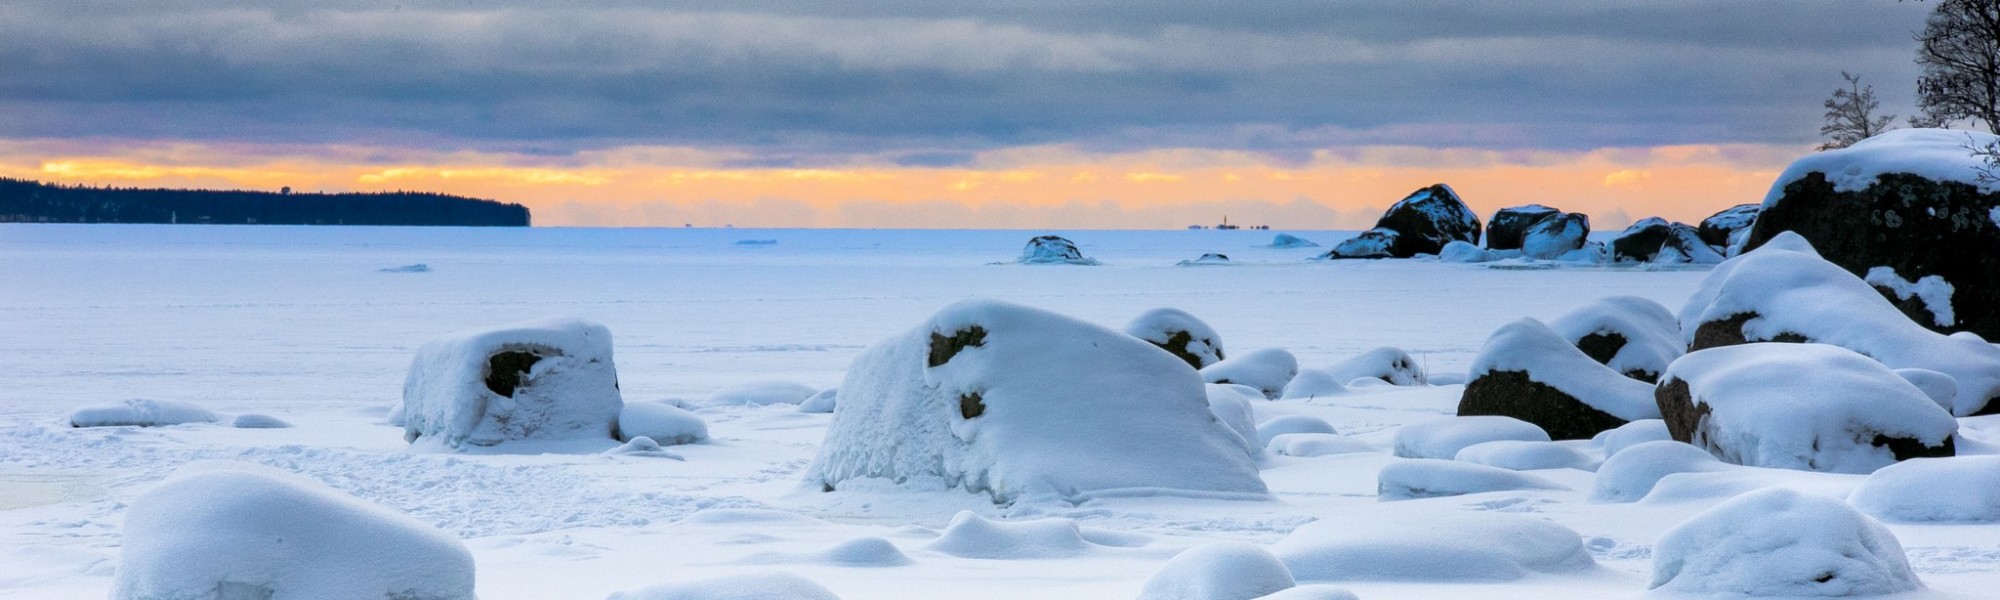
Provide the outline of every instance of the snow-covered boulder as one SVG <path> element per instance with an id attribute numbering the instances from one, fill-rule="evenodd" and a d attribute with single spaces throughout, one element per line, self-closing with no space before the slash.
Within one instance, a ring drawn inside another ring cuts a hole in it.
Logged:
<path id="1" fill-rule="evenodd" d="M 91 427 L 136 426 L 145 427 L 216 422 L 219 416 L 204 408 L 187 402 L 133 398 L 119 403 L 78 408 L 69 414 L 67 421 L 71 427 Z"/>
<path id="2" fill-rule="evenodd" d="M 799 405 L 819 391 L 814 387 L 795 382 L 779 380 L 765 380 L 732 385 L 716 391 L 708 397 L 707 406 L 760 406 L 781 404 L 786 405 Z"/>
<path id="3" fill-rule="evenodd" d="M 1210 412 L 1237 437 L 1246 453 L 1254 457 L 1260 454 L 1261 444 L 1258 436 L 1252 399 L 1262 400 L 1261 395 L 1254 391 L 1246 391 L 1243 386 L 1219 384 L 1204 384 Z"/>
<path id="4" fill-rule="evenodd" d="M 662 445 L 677 445 L 695 443 L 708 438 L 706 422 L 692 412 L 669 404 L 653 402 L 633 402 L 624 404 L 618 422 L 618 440 L 628 442 L 638 437 L 647 437 Z"/>
<path id="5" fill-rule="evenodd" d="M 1504 468 L 1466 462 L 1432 459 L 1416 459 L 1395 462 L 1385 466 L 1378 472 L 1378 500 L 1387 501 L 1454 496 L 1487 492 L 1521 490 L 1561 490 L 1567 488 L 1543 478 Z"/>
<path id="6" fill-rule="evenodd" d="M 1320 418 L 1307 415 L 1287 415 L 1268 420 L 1258 425 L 1257 434 L 1261 443 L 1268 446 L 1278 436 L 1288 434 L 1302 434 L 1313 433 L 1333 434 L 1337 432 L 1331 424 Z"/>
<path id="7" fill-rule="evenodd" d="M 1182 310 L 1171 308 L 1156 308 L 1141 314 L 1124 327 L 1125 333 L 1156 345 L 1188 363 L 1192 368 L 1201 369 L 1225 359 L 1222 340 L 1214 329 L 1193 315 Z"/>
<path id="8" fill-rule="evenodd" d="M 1081 499 L 1095 494 L 1186 493 L 1264 497 L 1265 487 L 1237 435 L 1212 414 L 1201 378 L 1178 359 L 1137 338 L 1062 315 L 1004 302 L 975 300 L 950 305 L 914 329 L 869 348 L 853 362 L 840 388 L 840 404 L 806 480 L 826 490 L 856 480 L 899 486 L 964 489 L 1005 503 L 1024 498 Z"/>
<path id="9" fill-rule="evenodd" d="M 1518 471 L 1553 469 L 1575 469 L 1588 471 L 1595 470 L 1598 462 L 1583 452 L 1561 443 L 1502 440 L 1472 445 L 1460 450 L 1453 459 L 1459 461 Z"/>
<path id="10" fill-rule="evenodd" d="M 1722 471 L 1731 468 L 1702 449 L 1672 440 L 1656 440 L 1635 444 L 1611 455 L 1598 467 L 1592 495 L 1593 500 L 1603 502 L 1635 502 L 1644 498 L 1665 477 L 1678 473 Z"/>
<path id="11" fill-rule="evenodd" d="M 1493 250 L 1508 250 L 1521 249 L 1528 228 L 1544 219 L 1562 213 L 1558 209 L 1538 204 L 1502 208 L 1495 213 L 1487 225 L 1485 233 L 1486 247 Z"/>
<path id="12" fill-rule="evenodd" d="M 1648 217 L 1630 226 L 1609 243 L 1612 261 L 1622 263 L 1691 264 L 1718 264 L 1725 258 L 1717 251 L 1701 240 L 1695 228 L 1682 223 L 1670 222 L 1658 217 Z"/>
<path id="13" fill-rule="evenodd" d="M 1337 581 L 1402 580 L 1406 581 L 1515 580 L 1536 573 L 1554 574 L 1583 573 L 1597 569 L 1577 532 L 1546 520 L 1514 514 L 1487 512 L 1439 511 L 1420 518 L 1383 518 L 1379 515 L 1352 513 L 1339 514 L 1302 526 L 1272 546 L 1272 551 L 1285 563 L 1297 581 Z"/>
<path id="14" fill-rule="evenodd" d="M 474 561 L 468 550 L 455 538 L 408 517 L 342 493 L 311 480 L 265 467 L 236 463 L 199 463 L 184 468 L 132 502 L 125 515 L 121 554 L 111 595 L 112 600 L 225 600 L 254 599 L 375 600 L 474 600 Z"/>
<path id="15" fill-rule="evenodd" d="M 1453 240 L 1445 245 L 1438 254 L 1438 258 L 1441 262 L 1454 263 L 1481 263 L 1495 261 L 1500 257 L 1491 251 L 1471 243 L 1460 240 Z"/>
<path id="16" fill-rule="evenodd" d="M 1593 441 L 1602 447 L 1604 457 L 1612 456 L 1627 448 L 1650 441 L 1673 440 L 1672 436 L 1663 419 L 1644 419 L 1631 422 L 1614 429 L 1605 431 L 1594 437 Z"/>
<path id="17" fill-rule="evenodd" d="M 1288 568 L 1269 551 L 1261 547 L 1240 542 L 1211 542 L 1185 550 L 1168 561 L 1144 585 L 1138 600 L 1251 600 L 1294 587 L 1294 582 Z"/>
<path id="18" fill-rule="evenodd" d="M 1412 423 L 1400 427 L 1394 437 L 1394 456 L 1408 458 L 1453 459 L 1462 448 L 1480 443 L 1503 440 L 1538 441 L 1551 441 L 1550 436 L 1538 426 L 1518 419 L 1502 416 L 1462 416 Z"/>
<path id="19" fill-rule="evenodd" d="M 519 440 L 613 439 L 622 405 L 609 330 L 600 324 L 574 319 L 558 319 L 487 330 L 468 331 L 435 339 L 419 347 L 410 365 L 403 392 L 406 441 L 444 449 L 491 446 Z"/>
<path id="20" fill-rule="evenodd" d="M 1875 471 L 1847 498 L 1860 511 L 1886 521 L 1905 522 L 2000 523 L 2000 456 L 1989 455 L 1907 460 Z"/>
<path id="21" fill-rule="evenodd" d="M 232 427 L 243 429 L 272 429 L 289 428 L 293 426 L 288 422 L 273 416 L 254 413 L 238 414 L 232 421 Z"/>
<path id="22" fill-rule="evenodd" d="M 1319 244 L 1293 235 L 1280 233 L 1275 236 L 1269 247 L 1276 249 L 1289 249 L 1319 247 Z"/>
<path id="23" fill-rule="evenodd" d="M 1917 590 L 1924 587 L 1910 567 L 1902 547 L 1888 529 L 1839 500 L 1781 488 L 1769 488 L 1744 494 L 1700 513 L 1663 534 L 1654 545 L 1651 588 L 1680 593 L 1759 597 L 1843 597 L 1884 595 Z"/>
<path id="24" fill-rule="evenodd" d="M 1265 447 L 1267 451 L 1281 456 L 1304 457 L 1320 456 L 1374 451 L 1373 447 L 1361 440 L 1333 433 L 1286 433 L 1273 436 Z"/>
<path id="25" fill-rule="evenodd" d="M 1343 383 L 1354 378 L 1342 378 L 1324 370 L 1312 369 L 1301 369 L 1287 384 L 1280 396 L 1281 399 L 1309 400 L 1314 398 L 1344 395 L 1350 391 Z"/>
<path id="26" fill-rule="evenodd" d="M 1806 341 L 1841 346 L 1868 356 L 1891 368 L 1922 368 L 1944 373 L 1956 380 L 1958 392 L 1952 413 L 1961 417 L 2000 411 L 2000 356 L 2000 348 L 1972 334 L 1942 335 L 1915 324 L 1862 280 L 1823 259 L 1803 237 L 1791 234 L 1778 236 L 1761 247 L 1725 262 L 1708 275 L 1678 316 L 1688 347 L 1695 350 L 1754 341 Z"/>
<path id="27" fill-rule="evenodd" d="M 1406 351 L 1393 347 L 1378 347 L 1335 364 L 1324 370 L 1340 383 L 1364 377 L 1374 377 L 1398 386 L 1417 386 L 1427 384 L 1428 378 L 1424 369 L 1418 361 Z"/>
<path id="28" fill-rule="evenodd" d="M 1360 259 L 1393 258 L 1395 249 L 1399 244 L 1400 234 L 1394 230 L 1378 227 L 1361 232 L 1353 237 L 1336 244 L 1331 250 L 1315 258 L 1322 260 L 1337 259 Z"/>
<path id="29" fill-rule="evenodd" d="M 1847 349 L 1823 344 L 1758 343 L 1714 348 L 1688 354 L 1671 365 L 1658 388 L 1656 400 L 1674 439 L 1705 449 L 1727 462 L 1745 465 L 1845 473 L 1867 473 L 1907 458 L 1953 455 L 1957 422 L 1915 387 L 1879 363 Z"/>
<path id="30" fill-rule="evenodd" d="M 1177 263 L 1177 266 L 1189 267 L 1192 266 L 1221 266 L 1235 264 L 1227 255 L 1218 253 L 1205 253 L 1194 259 L 1190 260 L 1184 260 Z"/>
<path id="31" fill-rule="evenodd" d="M 837 595 L 809 579 L 786 572 L 763 572 L 720 576 L 689 581 L 659 584 L 639 589 L 613 593 L 606 600 L 840 600 Z"/>
<path id="32" fill-rule="evenodd" d="M 1337 246 L 1322 258 L 1408 258 L 1421 254 L 1439 254 L 1445 245 L 1456 240 L 1478 245 L 1481 235 L 1481 221 L 1460 199 L 1450 187 L 1440 183 L 1416 191 L 1389 207 L 1371 230 Z"/>
<path id="33" fill-rule="evenodd" d="M 1590 232 L 1589 216 L 1581 213 L 1560 213 L 1537 221 L 1525 231 L 1522 244 L 1522 255 L 1528 258 L 1544 260 L 1561 260 L 1573 253 L 1585 248 Z"/>
<path id="34" fill-rule="evenodd" d="M 803 401 L 798 405 L 797 412 L 825 414 L 834 412 L 837 406 L 838 388 L 828 388 L 817 392 Z"/>
<path id="35" fill-rule="evenodd" d="M 1285 387 L 1298 372 L 1298 361 L 1289 351 L 1277 348 L 1266 348 L 1223 360 L 1202 368 L 1199 373 L 1205 382 L 1222 384 L 1233 383 L 1257 388 L 1267 398 L 1274 399 L 1280 397 Z"/>
<path id="36" fill-rule="evenodd" d="M 1651 386 L 1625 376 L 1597 362 L 1542 323 L 1530 318 L 1505 325 L 1491 335 L 1470 369 L 1472 379 L 1465 387 L 1456 413 L 1462 416 L 1491 415 L 1511 417 L 1535 424 L 1554 439 L 1585 439 L 1635 420 L 1660 417 Z"/>
<path id="37" fill-rule="evenodd" d="M 1549 322 L 1549 327 L 1592 359 L 1632 378 L 1654 384 L 1668 364 L 1683 354 L 1684 344 L 1678 322 L 1674 314 L 1657 302 L 1633 296 L 1615 296 L 1603 298 L 1568 312 Z"/>
<path id="38" fill-rule="evenodd" d="M 1017 521 L 990 520 L 970 511 L 959 511 L 939 536 L 924 547 L 929 550 L 962 558 L 1002 560 L 1065 558 L 1086 553 L 1094 547 L 1072 518 L 1045 518 Z"/>
<path id="39" fill-rule="evenodd" d="M 1709 245 L 1720 248 L 1729 247 L 1732 237 L 1739 231 L 1747 231 L 1761 213 L 1762 204 L 1753 203 L 1733 206 L 1722 210 L 1702 220 L 1697 227 L 1698 237 Z"/>
<path id="40" fill-rule="evenodd" d="M 1098 261 L 1085 257 L 1073 241 L 1054 235 L 1042 235 L 1030 239 L 1018 260 L 1019 264 L 1051 264 L 1098 265 Z"/>
<path id="41" fill-rule="evenodd" d="M 1913 283 L 1935 277 L 1952 292 L 1936 301 L 1908 300 L 1897 303 L 1918 323 L 1942 332 L 1971 331 L 1989 340 L 2000 340 L 2000 251 L 2000 183 L 1979 180 L 1986 163 L 1970 149 L 1987 147 L 2000 139 L 1986 132 L 1916 128 L 1892 130 L 1842 149 L 1810 154 L 1795 161 L 1773 183 L 1746 244 L 1752 250 L 1788 231 L 1810 240 L 1823 257 L 1859 277 L 1879 267 Z M 1936 319 L 1947 312 L 1954 318 Z"/>

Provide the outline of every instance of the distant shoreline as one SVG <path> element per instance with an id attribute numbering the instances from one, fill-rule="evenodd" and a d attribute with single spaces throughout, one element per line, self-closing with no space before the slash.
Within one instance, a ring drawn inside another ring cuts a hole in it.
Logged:
<path id="1" fill-rule="evenodd" d="M 288 225 L 529 227 L 533 220 L 528 208 L 518 204 L 424 192 L 304 193 L 231 190 L 146 189 L 57 185 L 21 179 L 0 178 L 0 223 Z"/>

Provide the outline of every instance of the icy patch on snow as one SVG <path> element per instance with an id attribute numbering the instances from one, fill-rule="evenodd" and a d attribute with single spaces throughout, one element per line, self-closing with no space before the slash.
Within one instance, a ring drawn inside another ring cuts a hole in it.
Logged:
<path id="1" fill-rule="evenodd" d="M 1600 502 L 1636 502 L 1646 497 L 1661 480 L 1672 474 L 1681 473 L 1722 471 L 1731 468 L 1702 449 L 1673 440 L 1658 440 L 1638 443 L 1609 456 L 1598 468 L 1591 499 Z"/>
<path id="2" fill-rule="evenodd" d="M 1298 372 L 1298 362 L 1290 352 L 1279 348 L 1267 348 L 1232 357 L 1200 369 L 1203 380 L 1209 383 L 1235 383 L 1257 388 L 1267 398 L 1278 398 L 1285 387 Z"/>
<path id="3" fill-rule="evenodd" d="M 795 382 L 776 380 L 766 380 L 733 385 L 714 392 L 709 396 L 707 404 L 711 406 L 760 406 L 777 404 L 794 405 L 800 404 L 818 392 L 816 388 Z"/>
<path id="4" fill-rule="evenodd" d="M 1663 534 L 1655 544 L 1651 588 L 1684 593 L 1740 595 L 1754 597 L 1835 597 L 1883 595 L 1917 590 L 1924 587 L 1910 567 L 1901 546 L 1890 530 L 1837 499 L 1811 495 L 1787 489 L 1771 488 L 1740 495 L 1697 515 Z"/>
<path id="5" fill-rule="evenodd" d="M 1376 451 L 1372 446 L 1360 440 L 1333 433 L 1287 433 L 1274 436 L 1266 445 L 1266 449 L 1273 454 L 1296 457 L 1308 457 Z"/>
<path id="6" fill-rule="evenodd" d="M 606 600 L 840 600 L 837 595 L 809 579 L 787 572 L 770 572 L 730 575 L 683 582 L 660 584 L 636 590 L 613 593 Z"/>
<path id="7" fill-rule="evenodd" d="M 100 427 L 133 426 L 147 427 L 214 422 L 218 420 L 218 416 L 204 408 L 187 402 L 133 398 L 117 404 L 83 407 L 72 411 L 66 420 L 71 427 Z"/>
<path id="8" fill-rule="evenodd" d="M 1597 461 L 1587 455 L 1564 444 L 1549 442 L 1502 440 L 1476 444 L 1462 449 L 1455 455 L 1454 460 L 1517 471 L 1552 469 L 1573 469 L 1591 471 L 1596 469 Z"/>
<path id="9" fill-rule="evenodd" d="M 1077 557 L 1097 546 L 1086 539 L 1074 520 L 1063 518 L 1046 518 L 1015 522 L 989 520 L 969 511 L 959 511 L 938 538 L 924 546 L 928 550 L 963 558 L 1005 560 Z"/>
<path id="10" fill-rule="evenodd" d="M 149 600 L 165 598 L 308 598 L 332 600 L 472 600 L 474 568 L 471 553 L 456 539 L 406 516 L 335 491 L 316 482 L 271 469 L 240 463 L 209 463 L 186 467 L 136 500 L 127 512 L 119 568 L 111 597 L 115 600 Z"/>
<path id="11" fill-rule="evenodd" d="M 1512 514 L 1485 512 L 1443 512 L 1416 519 L 1344 514 L 1300 527 L 1271 548 L 1298 581 L 1404 580 L 1411 581 L 1516 580 L 1534 573 L 1582 573 L 1597 569 L 1576 531 L 1544 520 Z"/>
<path id="12" fill-rule="evenodd" d="M 1955 290 L 1949 282 L 1937 275 L 1924 276 L 1913 282 L 1903 278 L 1891 267 L 1880 266 L 1869 269 L 1864 278 L 1865 283 L 1890 290 L 1900 300 L 1919 299 L 1931 314 L 1933 323 L 1940 327 L 1948 327 L 1957 323 L 1952 306 L 1952 296 Z"/>
<path id="13" fill-rule="evenodd" d="M 1870 475 L 1849 497 L 1849 501 L 1863 512 L 1886 521 L 1905 522 L 2000 523 L 2000 456 L 1959 456 L 1943 458 L 1913 459 L 1883 468 Z"/>
<path id="14" fill-rule="evenodd" d="M 1416 459 L 1392 463 L 1382 468 L 1378 475 L 1378 499 L 1385 501 L 1454 496 L 1487 492 L 1521 490 L 1564 490 L 1568 488 L 1540 477 L 1502 468 L 1464 462 L 1434 459 Z"/>
<path id="15" fill-rule="evenodd" d="M 1993 181 L 1980 181 L 1979 174 L 1986 163 L 1972 151 L 2000 142 L 2000 137 L 1984 132 L 1921 128 L 1891 130 L 1858 142 L 1847 148 L 1817 152 L 1796 160 L 1779 175 L 1764 200 L 1763 207 L 1770 208 L 1783 197 L 1785 187 L 1815 172 L 1823 173 L 1836 192 L 1856 192 L 1864 190 L 1884 174 L 1907 173 L 1935 181 L 1956 182 L 1977 187 L 1983 194 L 2000 190 Z"/>
<path id="16" fill-rule="evenodd" d="M 1294 587 L 1294 581 L 1285 564 L 1269 551 L 1261 547 L 1239 542 L 1212 542 L 1188 549 L 1170 559 L 1146 583 L 1137 600 L 1251 600 Z"/>
<path id="17" fill-rule="evenodd" d="M 452 450 L 494 446 L 511 441 L 604 440 L 609 446 L 622 405 L 609 330 L 600 324 L 574 319 L 558 319 L 448 335 L 423 344 L 414 355 L 404 384 L 405 439 L 424 448 Z"/>
<path id="18" fill-rule="evenodd" d="M 1394 455 L 1405 458 L 1418 458 L 1453 459 L 1463 448 L 1479 443 L 1502 440 L 1539 441 L 1543 442 L 1552 441 L 1547 433 L 1539 427 L 1521 420 L 1502 416 L 1465 416 L 1426 421 L 1402 426 L 1394 436 Z"/>

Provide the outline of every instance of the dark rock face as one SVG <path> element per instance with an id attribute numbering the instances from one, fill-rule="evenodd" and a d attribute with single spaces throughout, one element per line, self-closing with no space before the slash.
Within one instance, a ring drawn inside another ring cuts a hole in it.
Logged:
<path id="1" fill-rule="evenodd" d="M 1542 427 L 1554 439 L 1588 439 L 1600 432 L 1622 426 L 1628 422 L 1586 404 L 1574 397 L 1555 388 L 1532 380 L 1525 371 L 1490 371 L 1467 383 L 1457 410 L 1459 416 L 1493 415 L 1513 417 Z"/>
<path id="2" fill-rule="evenodd" d="M 1688 384 L 1678 379 L 1670 379 L 1657 386 L 1655 399 L 1672 438 L 1677 441 L 1691 444 L 1722 456 L 1735 455 L 1728 448 L 1717 448 L 1714 439 L 1708 436 L 1712 411 L 1708 405 L 1694 397 Z M 1955 436 L 1945 438 L 1940 446 L 1928 446 L 1917 440 L 1906 438 L 1894 438 L 1878 433 L 1870 439 L 1870 445 L 1888 448 L 1897 461 L 1915 458 L 1948 457 L 1955 455 Z"/>
<path id="3" fill-rule="evenodd" d="M 1808 239 L 1823 258 L 1861 277 L 1872 267 L 1887 266 L 1908 281 L 1936 274 L 1952 285 L 1951 307 L 1957 323 L 1939 326 L 1921 302 L 1897 303 L 1918 323 L 1940 332 L 1971 331 L 1990 341 L 2000 340 L 2000 222 L 2000 193 L 1983 194 L 1975 186 L 1954 182 L 1938 182 L 1910 174 L 1885 174 L 1862 191 L 1838 192 L 1822 173 L 1815 172 L 1785 186 L 1782 196 L 1758 217 L 1745 246 L 1753 249 L 1785 231 L 1793 231 Z"/>
<path id="4" fill-rule="evenodd" d="M 1743 332 L 1743 327 L 1747 322 L 1761 316 L 1753 311 L 1734 315 L 1725 319 L 1705 322 L 1697 326 L 1692 342 L 1687 351 L 1691 353 L 1700 350 L 1709 348 L 1759 342 L 1810 343 L 1810 339 L 1803 335 L 1791 332 L 1782 332 L 1768 339 L 1751 339 Z"/>
<path id="5" fill-rule="evenodd" d="M 1494 215 L 1486 228 L 1485 236 L 1488 250 L 1508 250 L 1521 248 L 1524 235 L 1528 228 L 1543 219 L 1560 213 L 1557 209 L 1537 204 L 1499 209 Z"/>
<path id="6" fill-rule="evenodd" d="M 1627 344 L 1629 339 L 1617 332 L 1596 332 L 1580 338 L 1575 345 L 1588 356 L 1597 362 L 1608 365 Z M 1627 377 L 1649 383 L 1656 383 L 1660 373 L 1643 369 L 1628 369 L 1620 372 Z"/>
<path id="7" fill-rule="evenodd" d="M 955 332 L 948 337 L 936 332 L 931 333 L 927 363 L 928 367 L 936 367 L 945 364 L 965 348 L 983 346 L 988 331 L 976 325 Z"/>
<path id="8" fill-rule="evenodd" d="M 1415 192 L 1390 207 L 1376 224 L 1376 228 L 1393 230 L 1399 234 L 1391 250 L 1392 256 L 1406 258 L 1419 254 L 1438 254 L 1446 243 L 1456 240 L 1478 245 L 1481 234 L 1481 224 L 1478 218 L 1449 187 L 1443 184 L 1435 184 Z"/>
<path id="9" fill-rule="evenodd" d="M 1189 346 L 1198 342 L 1214 349 L 1214 358 L 1218 361 L 1224 358 L 1223 351 L 1215 341 L 1206 339 L 1198 340 L 1189 331 L 1173 331 L 1166 343 L 1153 343 L 1157 346 L 1186 362 L 1194 369 L 1199 370 L 1205 366 L 1203 357 L 1190 350 Z"/>
<path id="10" fill-rule="evenodd" d="M 1762 209 L 1762 204 L 1742 204 L 1725 209 L 1701 221 L 1697 229 L 1698 236 L 1704 242 L 1712 246 L 1721 247 L 1728 246 L 1730 236 L 1738 230 L 1750 227 L 1756 220 Z"/>
<path id="11" fill-rule="evenodd" d="M 1585 246 L 1590 231 L 1589 216 L 1582 213 L 1558 213 L 1548 215 L 1532 224 L 1523 232 L 1523 239 L 1520 247 L 1527 256 L 1540 259 L 1552 259 Z"/>
<path id="12" fill-rule="evenodd" d="M 560 352 L 548 348 L 520 346 L 506 348 L 489 356 L 484 382 L 488 389 L 501 396 L 512 397 L 534 365 L 547 356 L 560 356 Z"/>
<path id="13" fill-rule="evenodd" d="M 1610 243 L 1613 260 L 1617 262 L 1653 262 L 1664 250 L 1671 249 L 1697 262 L 1719 262 L 1721 257 L 1715 250 L 1702 241 L 1694 228 L 1682 223 L 1672 222 L 1656 217 L 1640 220 L 1628 228 Z M 1701 257 L 1713 257 L 1702 261 Z"/>
<path id="14" fill-rule="evenodd" d="M 1363 232 L 1355 237 L 1339 243 L 1333 249 L 1317 258 L 1324 259 L 1357 259 L 1390 258 L 1395 257 L 1393 252 L 1401 236 L 1395 231 L 1377 227 Z"/>

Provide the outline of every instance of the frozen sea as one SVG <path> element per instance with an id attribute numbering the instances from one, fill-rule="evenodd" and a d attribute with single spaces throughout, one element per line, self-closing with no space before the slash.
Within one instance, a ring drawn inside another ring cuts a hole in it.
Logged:
<path id="1" fill-rule="evenodd" d="M 552 316 L 589 318 L 611 328 L 624 398 L 701 400 L 723 386 L 774 379 L 832 388 L 856 354 L 959 299 L 996 297 L 1116 327 L 1151 307 L 1181 307 L 1215 326 L 1232 352 L 1275 347 L 1295 352 L 1303 367 L 1321 367 L 1381 345 L 1407 349 L 1434 373 L 1462 372 L 1494 328 L 1522 317 L 1550 318 L 1605 295 L 1643 296 L 1678 310 L 1706 271 L 1587 267 L 1529 270 L 1418 261 L 1308 261 L 1324 248 L 1270 249 L 1273 231 L 931 231 L 697 229 L 525 229 L 0 225 L 0 411 L 0 598 L 105 598 L 118 560 L 123 507 L 155 481 L 192 460 L 227 459 L 277 466 L 406 513 L 461 537 L 476 553 L 481 599 L 594 598 L 655 583 L 777 570 L 805 575 L 847 598 L 1129 598 L 1174 553 L 1208 540 L 1272 543 L 1300 525 L 1336 514 L 1419 520 L 1438 511 L 1507 511 L 1550 519 L 1581 532 L 1600 570 L 1500 582 L 1340 581 L 1363 598 L 1613 598 L 1645 595 L 1651 543 L 1666 528 L 1744 489 L 1769 484 L 1843 496 L 1861 477 L 1776 471 L 1766 479 L 1718 478 L 1674 501 L 1616 505 L 1588 502 L 1593 473 L 1569 468 L 1536 473 L 1567 488 L 1379 503 L 1375 481 L 1396 426 L 1451 414 L 1459 385 L 1360 390 L 1332 401 L 1262 403 L 1256 416 L 1317 415 L 1380 451 L 1307 458 L 1271 457 L 1262 473 L 1277 499 L 1267 502 L 1134 498 L 1071 505 L 998 507 L 968 494 L 824 494 L 799 484 L 830 417 L 777 407 L 704 408 L 713 440 L 672 450 L 686 460 L 588 455 L 446 456 L 408 453 L 399 428 L 381 424 L 417 345 L 444 333 Z M 961 558 L 925 549 L 960 509 L 1000 518 L 1063 517 L 1122 541 L 1057 558 L 990 560 Z M 1910 597 L 1982 598 L 2000 585 L 2000 525 L 1892 525 L 1930 590 Z M 270 413 L 297 427 L 265 430 L 202 426 L 70 429 L 61 420 L 71 408 L 138 397 L 192 402 L 225 414 Z M 1005 265 L 1039 232 L 1068 236 L 1102 267 Z M 884 537 L 912 558 L 908 566 L 861 568 L 823 560 L 824 549 L 861 537 Z M 1205 253 L 1229 254 L 1234 266 L 1176 266 Z M 1290 232 L 1328 247 L 1351 233 Z M 1990 417 L 1975 429 L 2000 431 Z"/>

